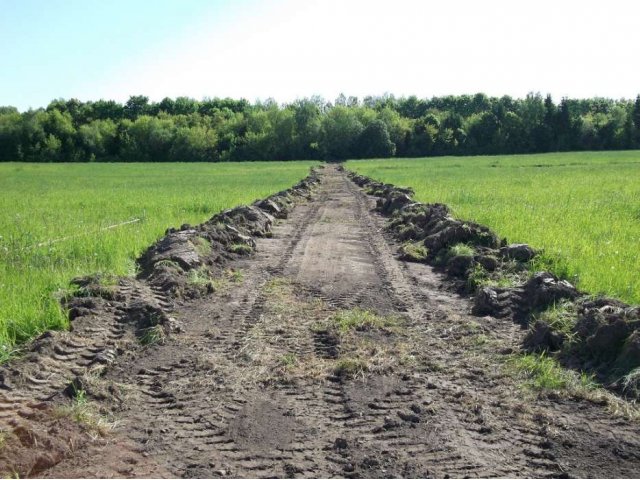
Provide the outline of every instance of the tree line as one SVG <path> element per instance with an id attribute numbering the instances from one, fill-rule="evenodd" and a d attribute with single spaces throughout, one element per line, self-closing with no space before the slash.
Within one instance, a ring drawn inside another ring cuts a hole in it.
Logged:
<path id="1" fill-rule="evenodd" d="M 640 148 L 640 95 L 634 100 L 616 100 L 603 98 L 577 99 L 563 98 L 557 105 L 551 97 L 533 93 L 520 100 L 508 96 L 492 97 L 480 93 L 475 95 L 450 96 L 421 99 L 414 96 L 399 98 L 389 95 L 361 99 L 341 95 L 332 103 L 318 97 L 302 99 L 281 106 L 272 100 L 261 102 L 218 98 L 199 100 L 183 97 L 152 102 L 146 96 L 133 96 L 124 104 L 109 100 L 82 102 L 76 99 L 52 101 L 47 107 L 20 113 L 15 107 L 0 107 L 0 161 L 60 162 L 65 161 L 130 161 L 153 162 L 178 161 L 233 161 L 311 159 L 334 160 L 356 158 L 527 153 L 578 150 L 608 150 Z"/>

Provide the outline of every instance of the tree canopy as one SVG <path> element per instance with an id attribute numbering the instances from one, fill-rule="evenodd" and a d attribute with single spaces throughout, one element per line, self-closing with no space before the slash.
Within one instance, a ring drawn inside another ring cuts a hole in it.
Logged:
<path id="1" fill-rule="evenodd" d="M 492 97 L 479 93 L 474 95 L 445 96 L 422 99 L 414 96 L 398 98 L 390 95 L 360 99 L 341 95 L 332 103 L 319 97 L 305 98 L 280 106 L 273 100 L 251 103 L 245 100 L 210 98 L 199 100 L 186 97 L 166 98 L 156 103 L 141 95 L 131 97 L 123 104 L 110 100 L 88 101 L 56 99 L 45 108 L 21 112 L 10 106 L 0 107 L 0 161 L 60 162 L 65 161 L 203 161 L 321 159 L 334 160 L 375 157 L 496 154 L 581 150 L 625 149 L 640 148 L 640 97 L 629 100 L 563 98 L 557 105 L 550 96 L 531 94 L 524 98 Z"/>

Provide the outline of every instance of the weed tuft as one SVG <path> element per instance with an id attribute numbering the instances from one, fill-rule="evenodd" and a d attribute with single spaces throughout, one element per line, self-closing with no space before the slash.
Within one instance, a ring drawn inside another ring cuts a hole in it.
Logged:
<path id="1" fill-rule="evenodd" d="M 556 359 L 544 353 L 536 354 L 515 355 L 506 361 L 506 371 L 521 379 L 523 387 L 539 392 L 549 390 L 567 397 L 581 398 L 598 404 L 605 405 L 607 410 L 613 415 L 635 421 L 640 420 L 640 410 L 636 404 L 628 401 L 602 387 L 596 380 L 594 376 L 585 372 L 580 373 L 562 368 Z M 638 384 L 632 385 L 640 380 L 640 368 L 623 379 L 623 389 L 632 396 L 640 392 L 639 390 L 633 390 Z M 627 379 L 629 382 L 627 391 Z"/>
<path id="2" fill-rule="evenodd" d="M 402 259 L 418 262 L 422 262 L 426 261 L 428 254 L 428 250 L 422 243 L 418 242 L 405 242 L 400 248 L 400 254 Z"/>
<path id="3" fill-rule="evenodd" d="M 241 270 L 233 269 L 225 269 L 224 274 L 231 282 L 236 283 L 240 283 L 242 282 L 244 278 L 244 274 Z"/>
<path id="4" fill-rule="evenodd" d="M 448 257 L 463 256 L 475 256 L 475 251 L 473 247 L 469 245 L 463 243 L 459 243 L 450 247 L 447 254 Z"/>
<path id="5" fill-rule="evenodd" d="M 250 245 L 242 243 L 234 243 L 229 246 L 228 249 L 231 253 L 235 253 L 241 255 L 247 255 L 253 252 L 253 247 Z"/>
<path id="6" fill-rule="evenodd" d="M 561 390 L 567 387 L 569 380 L 566 370 L 561 367 L 556 360 L 544 354 L 527 354 L 515 356 L 511 362 L 511 366 L 517 374 L 522 377 L 526 386 L 538 390 Z"/>
<path id="7" fill-rule="evenodd" d="M 282 366 L 287 367 L 291 367 L 295 366 L 298 362 L 298 358 L 295 353 L 286 353 L 280 358 L 280 362 Z"/>
<path id="8" fill-rule="evenodd" d="M 622 384 L 624 392 L 634 398 L 640 397 L 640 367 L 639 367 L 632 370 L 622 378 Z"/>
<path id="9" fill-rule="evenodd" d="M 353 378 L 364 377 L 369 368 L 369 367 L 366 361 L 360 358 L 343 358 L 335 363 L 333 371 L 336 376 L 343 378 Z"/>
<path id="10" fill-rule="evenodd" d="M 370 311 L 355 307 L 357 308 L 346 310 L 342 310 L 338 312 L 330 318 L 330 323 L 336 327 L 340 332 L 344 333 L 350 330 L 358 330 L 360 331 L 374 328 L 381 329 L 386 329 L 396 327 L 399 323 L 399 318 L 392 316 L 380 316 Z"/>
<path id="11" fill-rule="evenodd" d="M 518 274 L 501 272 L 497 275 L 493 275 L 489 272 L 481 265 L 476 263 L 473 267 L 467 279 L 467 284 L 470 290 L 473 291 L 482 287 L 505 288 L 512 288 L 522 283 L 522 276 Z"/>
<path id="12" fill-rule="evenodd" d="M 204 287 L 209 289 L 214 290 L 214 281 L 211 277 L 211 275 L 207 267 L 204 266 L 199 268 L 190 270 L 187 277 L 187 282 L 191 285 L 199 287 Z"/>
<path id="13" fill-rule="evenodd" d="M 554 330 L 564 333 L 569 341 L 573 340 L 574 334 L 573 329 L 576 323 L 577 317 L 576 307 L 573 302 L 562 300 L 535 316 L 535 320 L 543 320 Z"/>
<path id="14" fill-rule="evenodd" d="M 104 436 L 115 427 L 115 422 L 111 422 L 97 412 L 95 408 L 89 401 L 84 390 L 79 389 L 74 391 L 74 396 L 70 404 L 59 407 L 53 412 L 60 417 L 66 417 L 70 418 L 76 422 L 85 426 L 92 435 L 99 436 Z"/>
<path id="15" fill-rule="evenodd" d="M 154 265 L 154 268 L 158 267 L 159 268 L 161 267 L 173 269 L 181 269 L 180 265 L 176 262 L 172 260 L 166 259 L 165 259 L 157 261 Z"/>
<path id="16" fill-rule="evenodd" d="M 138 338 L 140 343 L 145 346 L 149 346 L 159 344 L 163 344 L 166 340 L 166 335 L 161 325 L 154 325 L 154 326 L 144 329 L 139 332 Z"/>

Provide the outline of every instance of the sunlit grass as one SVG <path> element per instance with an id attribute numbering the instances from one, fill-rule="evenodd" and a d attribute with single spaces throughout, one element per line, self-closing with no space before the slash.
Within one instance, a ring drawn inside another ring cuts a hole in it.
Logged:
<path id="1" fill-rule="evenodd" d="M 397 326 L 399 323 L 399 319 L 390 316 L 384 317 L 373 312 L 356 307 L 348 310 L 340 310 L 330 318 L 330 323 L 337 328 L 339 332 L 345 333 L 351 330 L 365 330 L 371 328 L 383 329 Z"/>
<path id="2" fill-rule="evenodd" d="M 67 327 L 66 315 L 59 308 L 56 292 L 67 288 L 71 277 L 98 272 L 121 275 L 135 274 L 135 258 L 169 227 L 201 222 L 222 209 L 249 202 L 289 187 L 307 174 L 312 162 L 248 162 L 219 164 L 0 164 L 0 360 L 8 355 L 15 345 L 47 329 Z"/>
<path id="3" fill-rule="evenodd" d="M 576 283 L 580 289 L 593 293 L 605 293 L 632 303 L 640 303 L 640 256 L 637 251 L 640 240 L 640 151 L 594 152 L 474 157 L 449 157 L 414 159 L 349 161 L 347 167 L 360 173 L 386 182 L 413 187 L 419 201 L 445 203 L 452 207 L 456 216 L 488 225 L 511 242 L 523 242 L 545 251 L 538 268 L 548 268 Z"/>
<path id="4" fill-rule="evenodd" d="M 521 376 L 526 385 L 534 389 L 543 390 L 553 390 L 564 389 L 571 381 L 571 373 L 561 367 L 556 360 L 543 354 L 528 354 L 524 355 L 514 356 L 511 362 L 511 366 L 517 374 Z"/>

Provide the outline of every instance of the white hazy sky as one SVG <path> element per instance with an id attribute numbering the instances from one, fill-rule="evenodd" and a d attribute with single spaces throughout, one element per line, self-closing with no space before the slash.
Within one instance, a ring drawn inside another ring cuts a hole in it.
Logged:
<path id="1" fill-rule="evenodd" d="M 141 24 L 137 37 L 124 41 L 136 24 L 118 25 L 118 18 L 127 15 L 126 4 L 114 4 L 114 8 L 121 8 L 120 17 L 101 16 L 110 22 L 109 29 L 88 27 L 69 40 L 76 42 L 72 52 L 65 53 L 65 46 L 51 54 L 61 61 L 57 62 L 48 57 L 46 73 L 37 70 L 38 46 L 29 30 L 34 23 L 20 11 L 16 0 L 0 0 L 14 6 L 15 22 L 25 22 L 24 28 L 16 30 L 14 43 L 0 47 L 0 54 L 20 45 L 20 35 L 30 36 L 20 55 L 9 55 L 9 68 L 0 74 L 0 104 L 11 104 L 22 108 L 44 106 L 54 97 L 89 99 L 110 98 L 122 101 L 135 94 L 148 95 L 152 100 L 183 95 L 197 98 L 219 96 L 242 97 L 252 100 L 272 97 L 281 102 L 318 94 L 332 101 L 339 93 L 359 96 L 383 94 L 430 96 L 481 92 L 522 97 L 532 90 L 552 94 L 557 101 L 561 96 L 631 98 L 640 93 L 640 1 L 574 1 L 460 0 L 452 1 L 298 0 L 225 2 L 192 0 L 181 2 L 147 3 L 147 14 L 137 1 L 139 15 L 152 15 L 155 21 Z M 60 2 L 54 13 L 63 16 L 72 3 Z M 55 28 L 55 18 L 42 24 Z M 64 57 L 73 53 L 73 62 Z M 56 42 L 53 34 L 47 41 Z"/>

